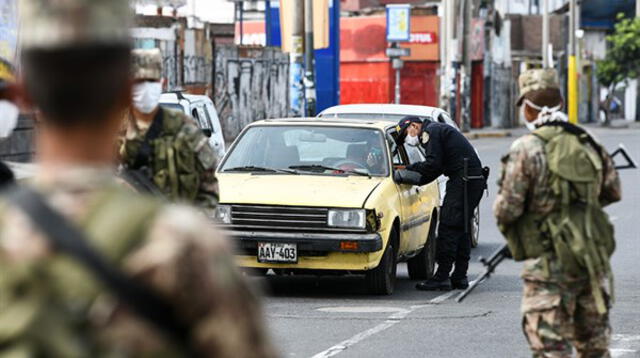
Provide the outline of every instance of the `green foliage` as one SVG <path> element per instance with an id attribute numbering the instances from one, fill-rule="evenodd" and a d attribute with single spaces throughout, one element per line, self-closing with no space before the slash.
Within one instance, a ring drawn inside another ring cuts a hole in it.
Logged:
<path id="1" fill-rule="evenodd" d="M 640 19 L 636 18 L 624 18 L 624 14 L 619 14 L 617 23 L 613 34 L 606 37 L 610 45 L 604 60 L 598 61 L 596 74 L 599 81 L 605 86 L 610 87 L 629 78 L 636 78 L 640 76 Z"/>

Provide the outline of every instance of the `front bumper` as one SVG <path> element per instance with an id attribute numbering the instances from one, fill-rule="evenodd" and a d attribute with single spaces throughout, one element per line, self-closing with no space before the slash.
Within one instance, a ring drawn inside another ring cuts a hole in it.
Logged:
<path id="1" fill-rule="evenodd" d="M 297 244 L 299 255 L 304 257 L 306 253 L 315 253 L 315 255 L 323 253 L 339 252 L 352 253 L 369 253 L 380 251 L 383 247 L 383 241 L 381 236 L 377 233 L 370 234 L 366 233 L 360 234 L 312 233 L 268 232 L 245 231 L 226 231 L 227 236 L 237 240 L 237 247 L 244 252 L 257 250 L 258 242 L 280 242 Z M 342 249 L 340 244 L 344 242 L 357 243 L 357 249 Z"/>

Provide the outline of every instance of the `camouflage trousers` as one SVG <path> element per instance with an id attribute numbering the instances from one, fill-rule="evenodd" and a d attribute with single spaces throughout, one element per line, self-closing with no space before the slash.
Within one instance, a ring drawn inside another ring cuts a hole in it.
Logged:
<path id="1" fill-rule="evenodd" d="M 522 306 L 523 316 L 523 330 L 535 358 L 559 358 L 572 357 L 574 347 L 578 358 L 610 358 L 609 348 L 611 329 L 609 323 L 608 312 L 604 314 L 599 314 L 592 294 L 591 287 L 588 283 L 557 284 L 557 283 L 525 280 Z M 609 299 L 605 292 L 605 299 Z"/>

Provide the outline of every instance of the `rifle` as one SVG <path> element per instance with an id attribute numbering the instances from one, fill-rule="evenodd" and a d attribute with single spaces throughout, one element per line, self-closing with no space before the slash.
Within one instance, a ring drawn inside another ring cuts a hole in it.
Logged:
<path id="1" fill-rule="evenodd" d="M 636 169 L 637 167 L 636 163 L 634 161 L 628 153 L 625 146 L 621 143 L 618 148 L 611 153 L 610 156 L 613 160 L 616 156 L 620 155 L 625 159 L 626 163 L 627 164 L 621 165 L 615 165 L 614 169 L 618 170 L 627 169 Z"/>
<path id="2" fill-rule="evenodd" d="M 505 244 L 496 251 L 487 259 L 480 257 L 480 262 L 487 268 L 476 280 L 472 281 L 468 288 L 461 293 L 456 299 L 458 303 L 462 302 L 467 295 L 480 283 L 489 277 L 495 270 L 498 265 L 506 258 L 510 258 L 511 254 L 507 245 Z"/>
<path id="3" fill-rule="evenodd" d="M 479 260 L 486 268 L 484 272 L 475 280 L 470 283 L 469 287 L 457 296 L 456 300 L 458 303 L 462 302 L 469 293 L 474 290 L 477 285 L 488 278 L 495 270 L 498 265 L 506 258 L 512 258 L 507 244 L 504 244 L 501 248 L 494 252 L 488 260 L 482 257 Z M 613 167 L 617 170 L 632 169 L 637 169 L 637 165 L 628 153 L 624 145 L 620 144 L 618 148 L 609 155 L 612 159 L 617 156 L 622 156 L 626 162 L 624 165 L 616 165 Z"/>
<path id="4" fill-rule="evenodd" d="M 166 195 L 155 185 L 151 179 L 150 171 L 147 167 L 143 167 L 139 169 L 133 169 L 125 167 L 121 167 L 118 174 L 121 178 L 134 188 L 140 193 L 150 194 L 154 196 L 166 199 Z"/>

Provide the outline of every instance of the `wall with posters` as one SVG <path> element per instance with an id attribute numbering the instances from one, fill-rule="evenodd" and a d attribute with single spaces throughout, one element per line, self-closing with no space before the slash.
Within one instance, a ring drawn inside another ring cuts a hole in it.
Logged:
<path id="1" fill-rule="evenodd" d="M 344 104 L 355 103 L 392 103 L 395 80 L 394 71 L 385 52 L 388 45 L 386 38 L 386 16 L 369 16 L 367 17 L 342 17 L 341 22 L 340 77 L 341 95 L 340 102 Z M 405 65 L 401 72 L 401 103 L 436 106 L 438 102 L 439 77 L 437 75 L 439 56 L 439 18 L 435 16 L 411 16 L 411 37 L 409 42 L 401 43 L 401 47 L 411 48 L 411 56 L 403 58 Z"/>

